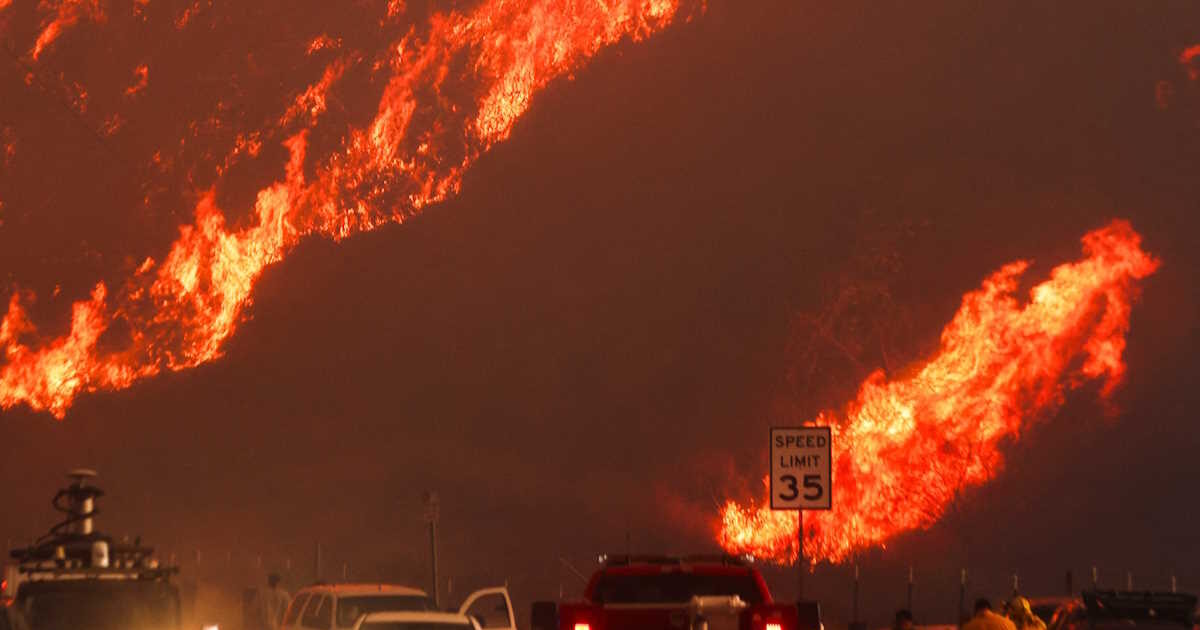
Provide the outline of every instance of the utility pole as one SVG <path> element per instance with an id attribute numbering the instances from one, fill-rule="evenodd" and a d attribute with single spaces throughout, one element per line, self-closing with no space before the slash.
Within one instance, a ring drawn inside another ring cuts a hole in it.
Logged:
<path id="1" fill-rule="evenodd" d="M 425 509 L 424 518 L 429 527 L 431 571 L 432 595 L 435 608 L 440 608 L 439 593 L 437 540 L 437 525 L 439 518 L 440 504 L 437 492 L 427 491 L 423 495 L 423 501 Z"/>
<path id="2" fill-rule="evenodd" d="M 320 582 L 322 575 L 322 547 L 319 541 L 315 543 L 314 558 L 314 582 Z"/>

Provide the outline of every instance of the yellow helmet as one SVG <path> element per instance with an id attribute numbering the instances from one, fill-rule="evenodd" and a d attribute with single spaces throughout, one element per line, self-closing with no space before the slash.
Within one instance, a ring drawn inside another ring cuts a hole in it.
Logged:
<path id="1" fill-rule="evenodd" d="M 1032 616 L 1032 610 L 1029 602 L 1026 598 L 1019 596 L 1015 596 L 1009 603 L 1009 609 L 1010 613 L 1018 613 L 1024 616 Z"/>

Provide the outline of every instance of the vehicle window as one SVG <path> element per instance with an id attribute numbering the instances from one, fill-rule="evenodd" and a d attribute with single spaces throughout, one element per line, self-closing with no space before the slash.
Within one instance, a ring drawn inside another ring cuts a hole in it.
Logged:
<path id="1" fill-rule="evenodd" d="M 606 574 L 599 578 L 595 590 L 596 603 L 680 603 L 689 601 L 694 596 L 735 596 L 752 605 L 762 603 L 762 598 L 757 584 L 752 575 L 705 575 L 678 572 L 647 575 L 630 575 Z"/>
<path id="2" fill-rule="evenodd" d="M 320 603 L 320 594 L 316 593 L 312 593 L 309 597 L 300 615 L 300 626 L 309 626 L 309 619 L 315 619 L 315 612 Z"/>
<path id="3" fill-rule="evenodd" d="M 325 614 L 323 610 L 329 607 L 328 601 L 329 597 L 313 593 L 306 606 L 302 615 L 301 625 L 305 627 L 320 630 L 327 630 L 331 625 L 327 622 L 321 625 Z"/>
<path id="4" fill-rule="evenodd" d="M 420 595 L 371 595 L 363 596 L 341 597 L 337 602 L 336 612 L 337 626 L 343 628 L 352 627 L 361 615 L 377 612 L 432 611 L 434 607 L 431 600 L 427 597 Z"/>
<path id="5" fill-rule="evenodd" d="M 329 596 L 324 596 L 316 613 L 316 618 L 317 624 L 315 627 L 323 630 L 331 628 L 333 620 L 333 598 Z"/>
<path id="6" fill-rule="evenodd" d="M 448 623 L 426 622 L 373 622 L 366 624 L 362 624 L 362 630 L 474 630 L 470 624 L 465 624 L 461 622 Z"/>
<path id="7" fill-rule="evenodd" d="M 292 601 L 285 615 L 283 624 L 286 626 L 291 626 L 296 624 L 301 612 L 304 608 L 310 596 L 309 593 L 299 593 Z"/>
<path id="8" fill-rule="evenodd" d="M 466 613 L 477 620 L 482 628 L 506 628 L 514 626 L 507 600 L 501 593 L 483 595 L 473 602 Z"/>

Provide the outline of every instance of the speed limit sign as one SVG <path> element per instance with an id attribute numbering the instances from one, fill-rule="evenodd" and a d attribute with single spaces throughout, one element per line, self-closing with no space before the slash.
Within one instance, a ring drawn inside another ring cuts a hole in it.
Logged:
<path id="1" fill-rule="evenodd" d="M 830 510 L 832 506 L 832 471 L 831 432 L 830 427 L 777 427 L 770 429 L 770 442 L 771 474 L 770 478 L 771 508 L 778 510 Z"/>

